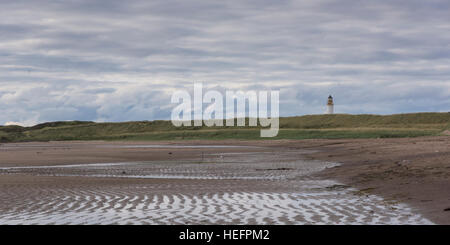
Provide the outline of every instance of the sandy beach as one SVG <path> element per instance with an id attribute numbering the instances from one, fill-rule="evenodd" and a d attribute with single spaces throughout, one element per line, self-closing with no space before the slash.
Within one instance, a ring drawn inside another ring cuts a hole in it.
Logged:
<path id="1" fill-rule="evenodd" d="M 308 158 L 345 163 L 339 167 L 324 171 L 317 175 L 323 178 L 331 178 L 359 189 L 361 194 L 374 194 L 382 196 L 386 199 L 406 203 L 415 208 L 426 217 L 438 224 L 450 224 L 450 136 L 440 136 L 438 137 L 429 137 L 385 139 L 337 140 L 317 140 L 303 141 L 296 146 L 305 149 L 317 149 L 316 153 L 308 154 Z"/>
<path id="2" fill-rule="evenodd" d="M 6 224 L 434 224 L 450 224 L 450 211 L 443 211 L 450 206 L 449 176 L 450 172 L 450 136 L 404 139 L 338 140 L 217 141 L 111 142 L 94 141 L 13 143 L 0 145 L 0 224 Z"/>

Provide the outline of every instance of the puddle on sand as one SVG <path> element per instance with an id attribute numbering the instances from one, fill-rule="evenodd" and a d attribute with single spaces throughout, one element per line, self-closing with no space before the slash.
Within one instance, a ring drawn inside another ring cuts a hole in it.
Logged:
<path id="1" fill-rule="evenodd" d="M 0 170 L 13 170 L 18 169 L 16 170 L 25 169 L 44 169 L 65 168 L 81 168 L 98 167 L 102 167 L 115 166 L 133 163 L 134 164 L 136 163 L 134 162 L 122 162 L 118 163 L 101 163 L 81 164 L 60 165 L 51 165 L 31 166 L 24 166 L 4 167 L 0 167 Z"/>

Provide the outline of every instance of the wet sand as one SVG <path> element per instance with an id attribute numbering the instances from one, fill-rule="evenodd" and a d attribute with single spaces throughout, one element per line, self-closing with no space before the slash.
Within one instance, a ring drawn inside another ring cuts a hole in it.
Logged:
<path id="1" fill-rule="evenodd" d="M 344 149 L 327 150 L 332 145 L 340 145 L 339 141 L 192 141 L 147 143 L 139 142 L 61 142 L 6 144 L 0 145 L 0 224 L 7 224 L 419 224 L 444 223 L 427 213 L 427 209 L 407 200 L 390 199 L 383 193 L 361 191 L 359 184 L 350 183 L 343 173 L 348 164 L 327 154 L 323 160 L 311 160 L 324 158 L 325 151 L 336 154 Z M 361 144 L 349 141 L 348 145 Z"/>
<path id="2" fill-rule="evenodd" d="M 304 156 L 308 158 L 344 163 L 339 167 L 327 170 L 318 174 L 319 177 L 333 179 L 359 189 L 361 194 L 374 194 L 382 196 L 387 200 L 393 200 L 409 204 L 430 220 L 437 224 L 450 224 L 450 136 L 444 136 L 431 137 L 406 138 L 392 139 L 328 140 L 316 140 L 300 141 L 294 144 L 296 149 L 308 149 L 318 151 Z"/>

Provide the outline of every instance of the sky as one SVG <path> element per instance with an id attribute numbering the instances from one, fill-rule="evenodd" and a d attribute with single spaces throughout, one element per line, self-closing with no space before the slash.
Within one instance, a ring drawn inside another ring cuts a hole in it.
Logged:
<path id="1" fill-rule="evenodd" d="M 335 113 L 355 113 L 384 114 L 440 111 L 450 111 L 450 13 L 450 2 L 446 0 L 333 1 L 329 0 L 274 1 L 270 0 L 204 1 L 179 0 L 121 1 L 78 0 L 58 1 L 12 1 L 0 0 L 0 125 L 18 124 L 27 126 L 49 121 L 74 120 L 102 121 L 169 120 L 172 108 L 177 105 L 170 103 L 172 93 L 178 89 L 192 90 L 194 82 L 202 82 L 205 89 L 230 90 L 280 90 L 280 116 L 289 116 L 324 113 L 328 95 L 332 94 L 335 100 Z"/>

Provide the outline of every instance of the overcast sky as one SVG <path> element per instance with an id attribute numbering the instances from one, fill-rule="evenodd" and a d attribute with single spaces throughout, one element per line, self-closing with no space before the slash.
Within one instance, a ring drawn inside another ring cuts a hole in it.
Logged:
<path id="1" fill-rule="evenodd" d="M 429 111 L 450 111 L 450 4 L 449 0 L 357 1 L 320 1 L 316 0 L 280 1 L 266 0 L 238 1 L 174 1 L 162 0 L 140 1 L 74 1 L 12 1 L 0 0 L 0 124 L 18 123 L 28 125 L 47 121 L 66 120 L 119 121 L 170 119 L 171 108 L 170 99 L 173 90 L 181 88 L 192 89 L 193 82 L 202 82 L 209 88 L 240 90 L 280 89 L 280 115 L 285 116 L 323 113 L 329 93 L 335 97 L 335 112 L 340 113 L 363 113 L 384 114 Z"/>

